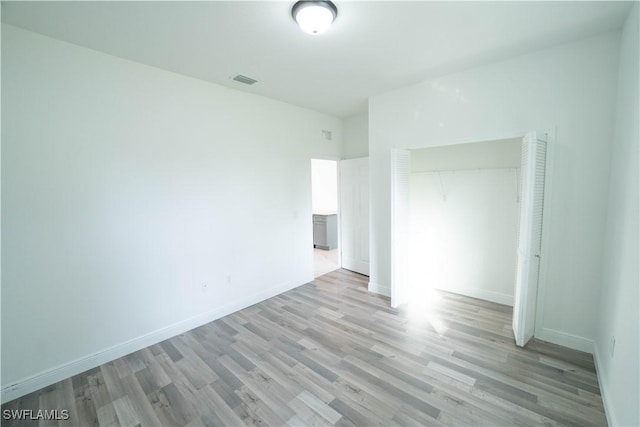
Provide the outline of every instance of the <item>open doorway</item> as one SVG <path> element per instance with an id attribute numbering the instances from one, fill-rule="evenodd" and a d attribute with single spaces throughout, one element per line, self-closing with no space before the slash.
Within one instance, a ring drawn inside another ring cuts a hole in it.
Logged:
<path id="1" fill-rule="evenodd" d="M 313 244 L 314 250 L 314 278 L 340 268 L 338 216 L 338 162 L 334 160 L 311 159 L 312 178 Z"/>

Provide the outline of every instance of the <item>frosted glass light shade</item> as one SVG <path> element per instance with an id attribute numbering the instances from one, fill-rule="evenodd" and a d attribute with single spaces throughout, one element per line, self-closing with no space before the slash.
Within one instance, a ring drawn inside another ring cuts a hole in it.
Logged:
<path id="1" fill-rule="evenodd" d="M 292 16 L 304 32 L 315 35 L 323 33 L 328 29 L 337 16 L 337 9 L 333 3 L 329 1 L 299 1 L 292 7 Z"/>

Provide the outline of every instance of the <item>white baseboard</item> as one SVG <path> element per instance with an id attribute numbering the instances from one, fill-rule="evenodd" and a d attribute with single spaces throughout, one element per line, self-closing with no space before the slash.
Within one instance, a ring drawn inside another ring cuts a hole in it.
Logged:
<path id="1" fill-rule="evenodd" d="M 594 344 L 593 340 L 579 336 L 556 330 L 547 328 L 543 328 L 542 330 L 536 330 L 535 337 L 541 340 L 556 344 L 573 349 L 593 354 Z"/>
<path id="2" fill-rule="evenodd" d="M 513 301 L 514 297 L 511 295 L 475 288 L 464 288 L 456 289 L 438 288 L 443 291 L 459 294 L 470 297 L 484 300 L 493 302 L 504 305 L 513 306 Z"/>
<path id="3" fill-rule="evenodd" d="M 389 297 L 391 296 L 390 287 L 388 286 L 384 286 L 370 281 L 368 284 L 368 291 L 374 293 Z"/>
<path id="4" fill-rule="evenodd" d="M 44 371 L 3 387 L 0 392 L 2 404 L 78 374 L 175 336 L 277 295 L 302 285 L 296 281 L 273 286 L 255 294 L 247 296 L 211 310 L 141 336 Z"/>
<path id="5" fill-rule="evenodd" d="M 616 426 L 620 425 L 617 421 L 613 408 L 609 399 L 608 398 L 609 394 L 607 384 L 603 379 L 604 370 L 602 366 L 601 357 L 601 352 L 599 351 L 599 347 L 595 341 L 593 344 L 593 353 L 596 370 L 601 396 L 602 398 L 608 425 L 611 426 Z"/>
<path id="6" fill-rule="evenodd" d="M 545 341 L 582 351 L 592 354 L 594 359 L 600 392 L 602 398 L 608 425 L 611 426 L 616 426 L 620 425 L 617 421 L 612 405 L 608 396 L 610 396 L 608 389 L 607 382 L 603 379 L 604 372 L 601 353 L 599 347 L 595 341 L 582 337 L 551 329 L 545 328 L 541 331 L 536 331 L 535 337 Z"/>

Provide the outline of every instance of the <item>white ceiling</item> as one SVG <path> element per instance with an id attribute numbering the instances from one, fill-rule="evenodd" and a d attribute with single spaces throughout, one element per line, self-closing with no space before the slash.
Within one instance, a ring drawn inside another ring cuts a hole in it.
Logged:
<path id="1" fill-rule="evenodd" d="M 135 2 L 2 2 L 2 21 L 20 27 L 73 43 L 146 64 L 341 117 L 365 111 L 368 96 L 443 74 L 521 54 L 606 31 L 620 28 L 631 6 L 630 2 L 455 2 L 403 1 L 383 2 L 334 0 L 339 10 L 338 18 L 330 30 L 321 36 L 308 35 L 299 30 L 290 15 L 292 1 Z M 258 83 L 250 87 L 229 79 L 238 73 L 257 79 Z"/>

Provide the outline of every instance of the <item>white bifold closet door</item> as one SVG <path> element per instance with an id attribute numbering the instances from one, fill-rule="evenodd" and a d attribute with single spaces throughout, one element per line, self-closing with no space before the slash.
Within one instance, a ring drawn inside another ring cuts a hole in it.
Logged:
<path id="1" fill-rule="evenodd" d="M 544 206 L 544 196 L 547 142 L 546 133 L 532 132 L 524 137 L 522 146 L 521 181 L 521 196 L 516 277 L 513 318 L 512 325 L 517 346 L 523 346 L 534 336 L 538 288 Z"/>
<path id="2" fill-rule="evenodd" d="M 391 307 L 397 307 L 409 302 L 409 229 L 410 207 L 409 181 L 410 175 L 410 151 L 402 149 L 391 149 L 391 156 Z"/>

